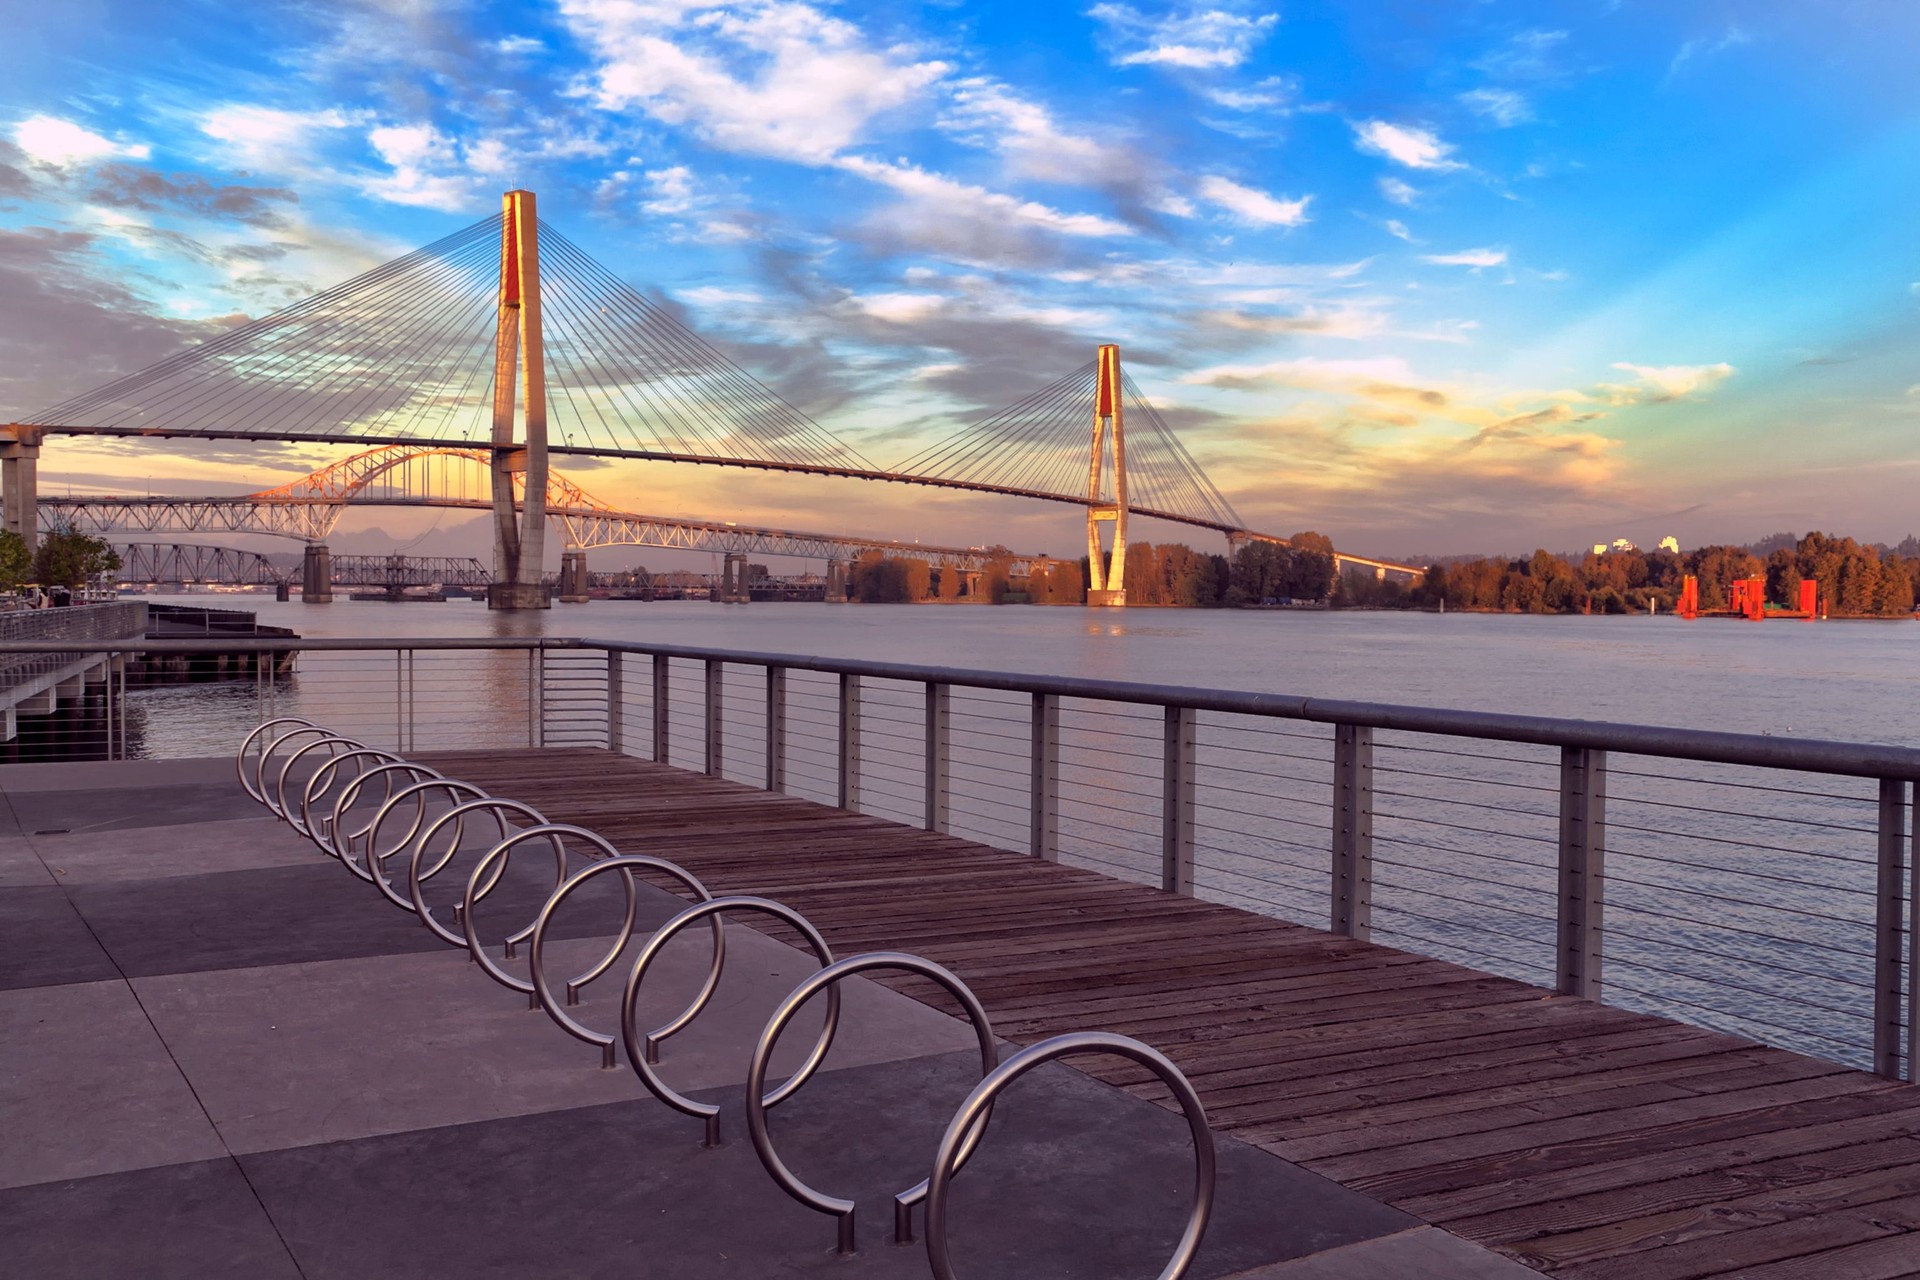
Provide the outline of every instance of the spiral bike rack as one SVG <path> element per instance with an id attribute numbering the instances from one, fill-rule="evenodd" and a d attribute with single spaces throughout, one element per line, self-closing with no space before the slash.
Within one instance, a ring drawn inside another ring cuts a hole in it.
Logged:
<path id="1" fill-rule="evenodd" d="M 405 851 L 417 848 L 423 824 L 427 822 L 427 797 L 436 792 L 446 795 L 456 807 L 465 801 L 491 799 L 479 787 L 463 781 L 436 775 L 397 789 L 381 806 L 367 828 L 367 841 L 362 868 L 350 868 L 367 881 L 392 905 L 410 912 L 417 910 L 413 901 L 400 895 L 386 877 L 386 862 Z M 412 818 L 406 830 L 392 847 L 383 850 L 380 843 L 381 831 L 398 806 L 405 800 L 413 800 Z M 457 838 L 436 870 L 449 861 L 457 848 Z"/>
<path id="2" fill-rule="evenodd" d="M 536 839 L 546 840 L 555 857 L 554 889 L 548 893 L 549 904 L 567 880 L 567 837 L 591 842 L 606 850 L 612 847 L 590 830 L 568 824 L 546 823 L 513 833 L 492 847 L 477 863 L 469 877 L 458 915 L 465 933 L 462 942 L 483 972 L 505 987 L 529 997 L 529 1008 L 539 1007 L 535 984 L 506 972 L 488 956 L 478 936 L 474 909 L 502 878 L 514 848 Z M 626 900 L 621 950 L 631 933 L 636 916 L 637 898 L 631 876 L 623 878 Z M 537 918 L 503 940 L 503 958 L 514 958 L 518 944 L 530 938 L 539 924 Z M 596 975 L 619 956 L 618 948 L 593 971 Z"/>
<path id="3" fill-rule="evenodd" d="M 711 899 L 688 908 L 661 927 L 649 940 L 631 971 L 621 1005 L 621 1039 L 630 1064 L 646 1088 L 674 1110 L 704 1121 L 704 1146 L 720 1146 L 719 1107 L 689 1099 L 666 1084 L 654 1069 L 659 1060 L 659 1045 L 691 1023 L 694 1014 L 684 1012 L 670 1022 L 642 1036 L 638 1029 L 637 998 L 646 974 L 667 943 L 682 930 L 698 921 L 730 912 L 754 912 L 775 917 L 801 932 L 823 969 L 833 963 L 831 949 L 815 927 L 801 914 L 780 902 L 753 896 L 733 896 Z M 841 1004 L 837 985 L 829 987 L 827 1014 L 815 1046 L 793 1076 L 764 1100 L 764 1106 L 775 1106 L 803 1086 L 824 1061 L 837 1030 Z"/>
<path id="4" fill-rule="evenodd" d="M 379 813 L 394 796 L 396 780 L 404 779 L 402 787 L 440 778 L 438 771 L 416 763 L 401 760 L 388 764 L 378 765 L 359 774 L 346 785 L 336 800 L 325 838 L 319 841 L 323 850 L 340 861 L 359 879 L 370 879 L 363 866 L 367 851 L 356 848 L 359 841 L 372 836 Z M 375 814 L 357 828 L 347 829 L 347 816 L 370 788 L 366 785 L 375 779 L 381 780 L 381 793 Z M 356 854 L 362 861 L 354 861 Z"/>
<path id="5" fill-rule="evenodd" d="M 296 804 L 289 801 L 287 794 L 289 781 L 301 759 L 311 753 L 324 750 L 327 754 L 315 769 L 315 774 L 326 768 L 329 762 L 350 753 L 367 749 L 363 742 L 337 735 L 331 735 L 303 745 L 289 756 L 282 766 L 273 794 L 273 809 L 299 834 L 313 840 L 314 834 L 296 811 Z M 311 783 L 313 775 L 309 775 L 305 783 L 300 784 L 300 794 L 304 794 L 306 783 Z"/>
<path id="6" fill-rule="evenodd" d="M 246 735 L 235 754 L 236 772 L 243 787 L 252 798 L 263 804 L 268 803 L 260 780 L 260 769 L 257 764 L 249 777 L 248 758 L 257 739 L 277 726 L 288 725 L 313 728 L 318 726 L 303 717 L 285 716 L 264 721 Z M 271 735 L 261 749 L 263 755 L 271 749 L 272 743 L 285 734 Z"/>
<path id="7" fill-rule="evenodd" d="M 821 1193 L 794 1175 L 774 1149 L 766 1112 L 794 1090 L 790 1088 L 770 1101 L 762 1097 L 771 1057 L 781 1034 L 804 1004 L 823 989 L 834 991 L 845 978 L 876 970 L 905 971 L 933 980 L 960 1002 L 977 1036 L 984 1078 L 996 1069 L 998 1057 L 989 1018 L 974 992 L 951 971 L 921 957 L 901 952 L 871 952 L 843 959 L 816 972 L 788 995 L 769 1020 L 752 1054 L 746 1085 L 747 1123 L 752 1142 L 764 1168 L 781 1188 L 803 1205 L 837 1218 L 837 1246 L 840 1256 L 851 1256 L 856 1250 L 855 1201 Z M 927 1180 L 895 1195 L 895 1242 L 912 1244 L 912 1209 L 929 1194 Z M 980 1115 L 955 1163 L 962 1166 L 982 1138 L 990 1113 L 990 1105 Z"/>
<path id="8" fill-rule="evenodd" d="M 288 819 L 283 790 L 290 759 L 279 761 L 278 770 L 269 782 L 268 772 L 282 752 L 295 746 L 296 740 L 309 739 L 313 741 L 301 743 L 292 755 L 303 754 L 308 746 L 321 742 L 351 743 L 352 748 L 363 745 L 335 733 L 330 729 L 312 724 L 296 728 L 274 739 L 259 755 L 255 769 L 255 780 L 260 792 L 260 799 L 274 815 L 284 821 Z"/>
<path id="9" fill-rule="evenodd" d="M 1098 1054 L 1120 1056 L 1146 1067 L 1171 1089 L 1186 1118 L 1195 1148 L 1194 1199 L 1185 1230 L 1158 1280 L 1183 1280 L 1194 1263 L 1213 1211 L 1217 1160 L 1204 1109 L 1192 1084 L 1160 1051 L 1124 1035 L 1095 1031 L 1064 1034 L 1027 1047 L 1000 1064 L 987 1013 L 978 998 L 954 973 L 931 961 L 903 952 L 871 952 L 836 961 L 820 932 L 796 910 L 768 898 L 740 895 L 715 898 L 693 874 L 664 858 L 620 854 L 605 838 L 583 827 L 547 821 L 537 810 L 338 734 L 303 717 L 285 716 L 263 722 L 246 735 L 235 754 L 236 772 L 245 791 L 397 906 L 410 910 L 443 942 L 465 948 L 491 979 L 526 995 L 570 1035 L 602 1049 L 602 1067 L 614 1066 L 613 1036 L 588 1027 L 568 1013 L 583 987 L 604 975 L 632 941 L 637 914 L 636 872 L 665 872 L 699 898 L 649 937 L 630 973 L 621 999 L 619 1040 L 644 1087 L 668 1107 L 703 1121 L 705 1146 L 720 1144 L 719 1107 L 693 1101 L 668 1086 L 655 1071 L 662 1044 L 694 1021 L 717 993 L 725 963 L 724 913 L 756 911 L 798 929 L 821 967 L 782 999 L 752 1051 L 746 1081 L 747 1125 L 757 1156 L 774 1182 L 800 1203 L 836 1218 L 839 1253 L 850 1256 L 856 1247 L 855 1202 L 822 1193 L 794 1176 L 773 1146 L 767 1113 L 801 1089 L 823 1065 L 838 1029 L 843 979 L 875 970 L 906 971 L 934 981 L 960 1002 L 977 1036 L 983 1075 L 944 1129 L 929 1177 L 894 1196 L 895 1243 L 913 1243 L 913 1207 L 924 1203 L 927 1257 L 935 1280 L 956 1280 L 948 1240 L 948 1201 L 954 1179 L 980 1146 L 998 1097 L 1029 1071 L 1062 1058 Z M 489 959 L 478 937 L 475 908 L 501 883 L 513 849 L 545 839 L 555 856 L 555 884 L 532 923 L 503 940 L 505 959 L 530 937 L 529 980 L 515 978 Z M 607 954 L 565 983 L 563 1002 L 546 974 L 545 945 L 561 905 L 588 880 L 618 872 L 626 897 L 624 920 Z M 690 1004 L 670 1021 L 642 1036 L 638 1028 L 637 1000 L 647 972 L 674 936 L 704 919 L 713 930 L 713 953 L 705 980 Z M 478 861 L 453 912 L 458 934 L 436 920 L 425 901 L 423 884 L 451 864 L 462 844 L 468 818 L 482 814 L 494 821 L 501 837 Z M 780 1037 L 805 1005 L 825 991 L 826 1019 L 808 1056 L 784 1083 L 768 1092 L 765 1081 Z M 299 760 L 317 750 L 329 753 L 300 790 L 297 809 L 287 801 L 287 782 Z M 381 849 L 382 828 L 409 798 L 413 818 L 397 844 Z M 349 814 L 378 781 L 379 808 L 365 824 L 349 829 Z M 407 853 L 407 896 L 402 898 L 385 872 L 389 860 Z M 591 849 L 589 865 L 568 876 L 568 840 Z M 437 792 L 456 800 L 451 809 L 427 821 L 427 797 Z M 430 848 L 451 823 L 446 849 L 430 862 Z M 315 816 L 315 805 L 336 792 L 331 811 Z M 510 831 L 509 818 L 526 819 L 533 825 Z M 269 763 L 286 755 L 270 785 Z M 352 762 L 357 771 L 343 782 L 343 767 Z"/>
<path id="10" fill-rule="evenodd" d="M 1123 1057 L 1149 1068 L 1171 1089 L 1188 1122 L 1195 1149 L 1195 1200 L 1185 1231 L 1158 1280 L 1182 1280 L 1194 1262 L 1211 1215 L 1215 1192 L 1216 1158 L 1211 1131 L 1196 1091 L 1181 1071 L 1160 1052 L 1139 1041 L 1115 1033 L 1093 1031 L 1063 1034 L 1024 1048 L 989 1073 L 969 1095 L 944 1131 L 926 1187 L 926 1241 L 929 1262 L 936 1280 L 957 1280 L 948 1245 L 947 1202 L 955 1174 L 979 1137 L 974 1128 L 986 1117 L 998 1096 L 1021 1077 L 1039 1066 L 1065 1057 L 1100 1054 Z"/>
<path id="11" fill-rule="evenodd" d="M 465 933 L 456 933 L 439 923 L 425 901 L 424 884 L 442 871 L 457 853 L 464 835 L 466 819 L 471 815 L 485 813 L 492 817 L 497 829 L 497 839 L 512 834 L 506 820 L 509 815 L 528 819 L 530 826 L 546 825 L 547 819 L 532 807 L 513 800 L 481 794 L 480 798 L 463 801 L 439 816 L 412 842 L 407 867 L 408 905 L 430 931 L 450 946 L 465 948 L 469 945 Z M 425 866 L 426 852 L 443 826 L 449 823 L 455 824 L 445 854 L 431 866 Z M 452 904 L 452 914 L 456 925 L 463 920 L 464 895 Z M 486 898 L 504 870 L 503 866 L 479 893 L 477 900 Z"/>
<path id="12" fill-rule="evenodd" d="M 396 755 L 379 749 L 362 747 L 329 757 L 308 780 L 300 798 L 298 827 L 324 852 L 331 853 L 331 818 L 324 810 L 317 817 L 314 812 L 315 801 L 322 798 L 337 785 L 344 786 L 376 765 L 402 763 Z M 356 761 L 356 772 L 350 777 L 343 777 L 340 766 Z"/>
<path id="13" fill-rule="evenodd" d="M 620 855 L 603 839 L 593 834 L 591 842 L 608 854 L 604 860 L 592 863 L 567 879 L 549 898 L 536 919 L 529 946 L 529 968 L 534 1001 L 568 1034 L 601 1049 L 603 1070 L 615 1067 L 617 1036 L 593 1030 L 575 1019 L 557 1002 L 545 972 L 544 949 L 548 931 L 562 903 L 584 884 L 603 874 L 619 870 L 626 883 L 628 907 L 625 923 L 612 948 L 599 962 L 565 983 L 565 1006 L 577 1006 L 581 989 L 602 975 L 615 962 L 631 940 L 635 915 L 634 872 L 649 869 L 672 876 L 696 894 L 698 903 L 712 901 L 714 897 L 698 879 L 671 861 L 643 855 Z M 724 966 L 725 931 L 718 915 L 712 916 L 713 954 L 706 980 L 690 1005 L 670 1026 L 686 1025 L 699 1015 L 717 990 Z"/>

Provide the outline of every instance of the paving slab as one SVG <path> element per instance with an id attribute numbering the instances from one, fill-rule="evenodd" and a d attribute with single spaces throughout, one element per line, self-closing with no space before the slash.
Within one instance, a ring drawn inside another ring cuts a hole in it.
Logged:
<path id="1" fill-rule="evenodd" d="M 444 950 L 446 945 L 424 928 L 412 912 L 393 905 L 338 863 L 315 855 L 309 865 L 260 868 L 140 880 L 74 884 L 66 888 L 74 904 L 122 971 L 132 977 Z M 484 938 L 492 921 L 512 921 L 499 936 L 530 923 L 552 889 L 552 874 L 503 880 L 480 914 Z M 584 901 L 556 922 L 556 937 L 611 932 L 617 921 Z M 653 886 L 641 886 L 638 924 L 649 932 L 688 904 Z"/>
<path id="2" fill-rule="evenodd" d="M 924 1246 L 890 1246 L 889 1194 L 922 1177 L 940 1128 L 978 1073 L 978 1061 L 961 1052 L 823 1073 L 774 1114 L 781 1154 L 818 1187 L 860 1202 L 860 1251 L 850 1259 L 835 1257 L 833 1222 L 790 1199 L 768 1179 L 745 1140 L 702 1149 L 696 1123 L 647 1099 L 244 1157 L 243 1164 L 309 1280 L 352 1277 L 669 1276 L 679 1280 L 741 1280 L 826 1275 L 855 1280 L 928 1276 Z M 1099 1280 L 1156 1274 L 1182 1230 L 1192 1191 L 1193 1156 L 1181 1118 L 1058 1065 L 1028 1076 L 999 1108 L 981 1151 L 955 1185 L 953 1238 L 957 1267 L 972 1280 Z M 1246 1145 L 1220 1139 L 1219 1200 L 1194 1278 L 1216 1280 L 1291 1257 L 1405 1230 L 1415 1220 Z M 731 1092 L 702 1094 L 725 1104 Z"/>
<path id="3" fill-rule="evenodd" d="M 203 822 L 191 822 L 141 829 L 128 829 L 33 836 L 26 839 L 60 884 L 101 884 L 198 874 L 292 866 L 336 866 L 309 841 L 270 815 Z M 0 877 L 4 877 L 5 845 L 0 842 Z"/>
<path id="4" fill-rule="evenodd" d="M 27 886 L 47 886 L 57 882 L 37 853 L 31 839 L 18 836 L 0 836 L 0 889 Z"/>
<path id="5" fill-rule="evenodd" d="M 175 785 L 89 789 L 81 788 L 6 792 L 6 800 L 22 835 L 123 831 L 205 821 L 259 817 L 263 808 L 243 791 L 236 781 L 213 783 L 183 783 Z"/>
<path id="6" fill-rule="evenodd" d="M 630 1068 L 601 1069 L 599 1049 L 569 1036 L 521 996 L 491 981 L 460 951 L 437 945 L 434 952 L 140 978 L 133 984 L 231 1150 L 257 1151 L 641 1097 L 643 1090 Z M 743 1080 L 751 1047 L 776 1003 L 816 967 L 812 958 L 743 927 L 729 928 L 727 976 L 707 1012 L 665 1048 L 661 1071 L 670 1084 L 683 1090 Z M 835 1067 L 955 1048 L 970 1042 L 971 1030 L 939 1011 L 862 979 L 845 984 L 843 1022 L 830 1064 Z M 704 977 L 710 952 L 698 934 L 678 940 L 664 952 L 639 1006 L 646 1025 L 661 1025 L 684 1006 Z M 595 983 L 575 1015 L 588 1025 L 614 1029 L 621 976 Z M 577 939 L 552 948 L 557 972 L 578 973 L 606 950 L 605 939 Z M 809 1039 L 798 1024 L 775 1067 L 803 1056 Z"/>
<path id="7" fill-rule="evenodd" d="M 0 1186 L 18 1186 L 223 1156 L 227 1153 L 188 1084 L 125 982 L 115 980 L 0 992 L 0 1170 Z"/>
<path id="8" fill-rule="evenodd" d="M 13 886 L 0 893 L 0 991 L 72 983 L 94 982 L 122 975 L 70 901 L 64 889 L 57 885 Z"/>
<path id="9" fill-rule="evenodd" d="M 33 763 L 0 765 L 0 794 L 103 790 L 134 790 L 187 785 L 228 784 L 236 794 L 243 795 L 232 755 L 183 759 Z"/>
<path id="10" fill-rule="evenodd" d="M 225 1158 L 0 1191 L 0 1239 L 5 1241 L 5 1273 L 35 1280 L 99 1280 L 103 1277 L 138 1277 L 142 1280 L 301 1280 L 299 1271 L 234 1160 Z"/>
<path id="11" fill-rule="evenodd" d="M 1541 1273 L 1433 1226 L 1421 1226 L 1400 1233 L 1361 1242 L 1235 1276 L 1232 1280 L 1537 1280 Z"/>

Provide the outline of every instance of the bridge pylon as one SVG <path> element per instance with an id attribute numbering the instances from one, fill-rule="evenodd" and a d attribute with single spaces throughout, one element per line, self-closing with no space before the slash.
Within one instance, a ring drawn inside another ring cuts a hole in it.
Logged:
<path id="1" fill-rule="evenodd" d="M 1087 605 L 1092 606 L 1123 606 L 1127 603 L 1124 582 L 1128 504 L 1122 380 L 1119 346 L 1110 344 L 1097 348 L 1095 398 L 1087 492 L 1088 574 Z M 1113 527 L 1110 565 L 1102 544 L 1101 524 L 1111 522 Z M 1109 458 L 1113 469 L 1111 490 L 1104 484 Z"/>
<path id="2" fill-rule="evenodd" d="M 552 601 L 542 575 L 548 481 L 547 403 L 541 320 L 535 195 L 531 191 L 517 190 L 504 193 L 493 393 L 491 472 L 495 531 L 495 574 L 487 593 L 490 610 L 547 609 Z M 521 479 L 522 502 L 516 505 L 516 476 Z M 520 432 L 516 433 L 516 415 L 522 419 Z"/>
<path id="3" fill-rule="evenodd" d="M 37 466 L 42 436 L 39 428 L 17 424 L 0 425 L 0 517 L 4 522 L 4 528 L 21 536 L 30 550 L 36 549 L 38 528 L 37 497 Z"/>

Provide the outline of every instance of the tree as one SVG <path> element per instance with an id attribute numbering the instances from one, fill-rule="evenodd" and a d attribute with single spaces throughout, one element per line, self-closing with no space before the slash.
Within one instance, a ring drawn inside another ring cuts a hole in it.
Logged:
<path id="1" fill-rule="evenodd" d="M 33 567 L 34 555 L 20 535 L 10 530 L 0 532 L 0 590 L 15 590 L 26 580 Z"/>
<path id="2" fill-rule="evenodd" d="M 121 558 L 102 540 L 77 531 L 68 530 L 45 534 L 32 558 L 33 579 L 44 586 L 62 586 L 77 590 L 92 576 L 121 568 Z"/>

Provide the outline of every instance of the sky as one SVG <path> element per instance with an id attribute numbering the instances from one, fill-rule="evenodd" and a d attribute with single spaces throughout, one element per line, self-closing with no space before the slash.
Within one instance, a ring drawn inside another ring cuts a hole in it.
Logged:
<path id="1" fill-rule="evenodd" d="M 1356 554 L 1567 551 L 1617 537 L 1695 545 L 1819 527 L 1890 543 L 1920 529 L 1911 494 L 1920 472 L 1920 76 L 1920 7 L 1902 0 L 1293 0 L 1287 3 L 700 3 L 695 0 L 141 2 L 0 0 L 0 415 L 23 417 L 488 216 L 514 185 L 537 191 L 543 218 L 869 457 L 885 465 L 1086 363 L 1105 341 L 1253 528 L 1319 529 Z M 604 500 L 645 512 L 1069 553 L 1085 544 L 1074 509 L 864 483 L 655 464 L 564 462 L 570 475 Z M 240 492 L 290 479 L 341 452 L 311 445 L 161 444 L 53 439 L 41 460 L 42 491 Z M 1133 536 L 1212 545 L 1213 534 L 1142 524 Z M 436 522 L 386 513 L 377 523 L 413 536 Z"/>

